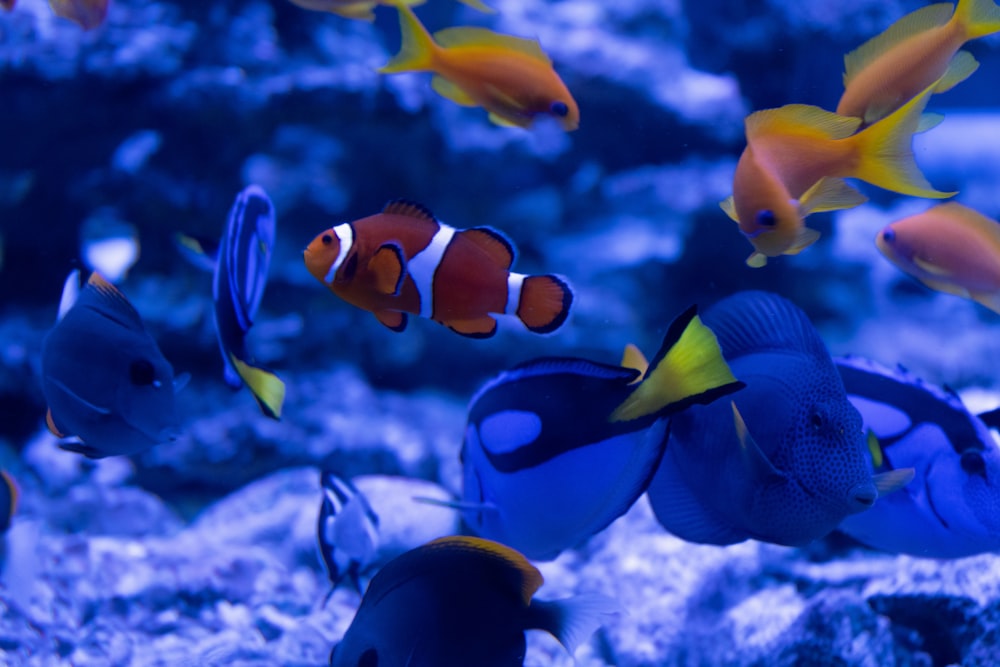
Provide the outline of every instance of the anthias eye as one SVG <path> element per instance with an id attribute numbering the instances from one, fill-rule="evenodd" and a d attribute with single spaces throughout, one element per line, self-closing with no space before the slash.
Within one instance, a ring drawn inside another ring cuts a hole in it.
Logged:
<path id="1" fill-rule="evenodd" d="M 550 105 L 550 110 L 552 114 L 560 117 L 564 117 L 569 114 L 569 109 L 567 105 L 563 102 L 559 101 L 555 101 Z"/>
<path id="2" fill-rule="evenodd" d="M 776 219 L 772 210 L 760 210 L 756 216 L 756 222 L 758 225 L 770 227 L 776 225 Z"/>

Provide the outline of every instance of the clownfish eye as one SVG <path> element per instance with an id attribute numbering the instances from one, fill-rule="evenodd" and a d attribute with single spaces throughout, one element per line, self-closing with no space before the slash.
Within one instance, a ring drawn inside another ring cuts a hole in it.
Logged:
<path id="1" fill-rule="evenodd" d="M 887 227 L 882 233 L 882 240 L 887 243 L 893 243 L 896 239 L 896 233 L 891 227 Z"/>
<path id="2" fill-rule="evenodd" d="M 755 219 L 756 224 L 762 226 L 771 227 L 776 224 L 776 218 L 773 211 L 765 209 L 758 212 Z"/>
<path id="3" fill-rule="evenodd" d="M 129 376 L 132 384 L 138 386 L 143 386 L 152 385 L 155 380 L 155 370 L 151 362 L 145 359 L 141 359 L 132 362 L 129 367 Z"/>
<path id="4" fill-rule="evenodd" d="M 356 252 L 348 258 L 344 268 L 344 280 L 352 280 L 358 267 L 358 256 Z"/>
<path id="5" fill-rule="evenodd" d="M 969 449 L 962 453 L 960 459 L 960 463 L 963 470 L 970 475 L 978 475 L 985 478 L 986 472 L 985 462 L 980 451 L 973 449 Z"/>
<path id="6" fill-rule="evenodd" d="M 554 115 L 560 117 L 564 117 L 568 115 L 569 111 L 568 105 L 561 101 L 553 101 L 550 106 L 550 112 Z"/>
<path id="7" fill-rule="evenodd" d="M 378 654 L 375 648 L 368 649 L 360 656 L 357 667 L 378 667 Z"/>
<path id="8" fill-rule="evenodd" d="M 321 242 L 325 245 L 329 245 L 333 242 L 333 238 L 331 234 L 327 233 L 321 237 Z"/>

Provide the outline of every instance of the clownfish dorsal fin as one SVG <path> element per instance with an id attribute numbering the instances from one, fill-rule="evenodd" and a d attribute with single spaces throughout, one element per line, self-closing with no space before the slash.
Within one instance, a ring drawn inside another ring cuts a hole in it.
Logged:
<path id="1" fill-rule="evenodd" d="M 395 242 L 386 242 L 379 247 L 368 262 L 368 269 L 374 276 L 376 290 L 383 295 L 396 296 L 400 294 L 406 273 L 406 261 L 401 246 Z"/>
<path id="2" fill-rule="evenodd" d="M 405 330 L 408 322 L 408 317 L 406 313 L 398 311 L 388 310 L 378 310 L 372 312 L 379 322 L 388 328 L 396 332 L 401 332 Z"/>
<path id="3" fill-rule="evenodd" d="M 509 270 L 516 259 L 516 249 L 511 240 L 498 230 L 487 226 L 480 226 L 461 231 L 459 234 L 471 242 L 486 253 L 499 267 Z"/>
<path id="4" fill-rule="evenodd" d="M 383 214 L 392 215 L 398 215 L 438 223 L 437 219 L 429 209 L 421 204 L 405 199 L 397 199 L 387 202 L 382 211 Z"/>
<path id="5" fill-rule="evenodd" d="M 519 552 L 502 544 L 482 538 L 467 536 L 449 536 L 436 539 L 424 546 L 429 549 L 442 549 L 473 553 L 500 566 L 511 585 L 518 589 L 520 597 L 525 606 L 529 605 L 533 596 L 544 582 L 541 572 L 535 567 Z"/>
<path id="6" fill-rule="evenodd" d="M 504 51 L 513 51 L 527 55 L 538 61 L 547 65 L 551 65 L 551 61 L 541 48 L 540 43 L 536 40 L 501 34 L 485 28 L 464 26 L 443 29 L 433 34 L 434 39 L 439 46 L 446 48 L 450 48 L 470 46 L 491 48 Z"/>

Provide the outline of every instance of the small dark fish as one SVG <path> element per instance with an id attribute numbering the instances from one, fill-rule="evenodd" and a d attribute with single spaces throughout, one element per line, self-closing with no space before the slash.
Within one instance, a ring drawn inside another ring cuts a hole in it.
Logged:
<path id="1" fill-rule="evenodd" d="M 553 634 L 570 653 L 600 625 L 604 616 L 617 613 L 619 605 L 600 595 L 585 595 L 550 602 L 532 598 L 543 582 L 541 573 L 516 551 L 498 543 L 474 537 L 444 537 L 407 552 L 388 563 L 371 581 L 356 615 L 340 643 L 332 650 L 330 664 L 335 667 L 521 667 L 526 653 L 525 629 L 541 629 Z"/>
<path id="2" fill-rule="evenodd" d="M 373 563 L 377 553 L 379 537 L 379 519 L 364 496 L 349 480 L 343 479 L 329 471 L 322 471 L 320 476 L 323 496 L 317 524 L 318 544 L 321 558 L 327 571 L 331 586 L 326 600 L 345 577 L 349 579 L 357 591 L 362 592 L 359 576 Z"/>

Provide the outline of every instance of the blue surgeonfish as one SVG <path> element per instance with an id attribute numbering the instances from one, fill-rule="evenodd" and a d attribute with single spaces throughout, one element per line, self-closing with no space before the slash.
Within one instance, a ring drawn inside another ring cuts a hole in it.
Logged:
<path id="1" fill-rule="evenodd" d="M 517 551 L 498 543 L 476 537 L 444 537 L 409 551 L 389 562 L 371 581 L 354 618 L 340 643 L 333 648 L 330 660 L 332 667 L 522 667 L 526 650 L 525 630 L 538 629 L 551 633 L 571 653 L 610 615 L 618 612 L 618 605 L 608 598 L 592 594 L 551 601 L 535 599 L 534 595 L 543 582 L 542 574 Z"/>
<path id="2" fill-rule="evenodd" d="M 886 552 L 936 558 L 956 558 L 1000 549 L 1000 451 L 984 421 L 969 412 L 954 391 L 924 382 L 899 367 L 893 370 L 858 357 L 837 358 L 836 362 L 849 398 L 861 414 L 869 439 L 871 466 L 876 473 L 910 466 L 916 471 L 915 479 L 899 492 L 879 501 L 873 509 L 845 518 L 839 530 L 869 546 Z"/>
<path id="3" fill-rule="evenodd" d="M 75 440 L 63 441 L 59 447 L 94 458 L 133 454 L 176 437 L 179 428 L 175 407 L 175 393 L 186 380 L 179 378 L 175 381 L 172 368 L 143 324 L 139 314 L 122 292 L 94 271 L 76 298 L 72 296 L 78 287 L 73 273 L 67 282 L 60 308 L 63 315 L 43 340 L 41 363 L 42 387 L 48 406 L 46 422 L 51 432 L 60 437 L 75 436 Z"/>
<path id="4" fill-rule="evenodd" d="M 705 406 L 694 406 L 672 418 L 669 442 L 659 468 L 649 487 L 649 498 L 660 524 L 687 541 L 724 545 L 751 538 L 791 546 L 803 545 L 832 531 L 847 515 L 870 509 L 880 494 L 900 487 L 912 478 L 912 470 L 871 475 L 860 415 L 849 401 L 826 347 L 804 313 L 787 299 L 766 292 L 744 291 L 722 300 L 705 313 L 704 323 L 714 331 L 731 370 L 747 385 L 728 399 Z"/>
<path id="5" fill-rule="evenodd" d="M 462 455 L 464 474 L 463 500 L 457 504 L 470 527 L 481 536 L 500 541 L 537 560 L 549 559 L 593 536 L 625 512 L 642 493 L 663 452 L 668 426 L 664 418 L 695 403 L 707 403 L 742 387 L 724 362 L 714 335 L 700 320 L 693 306 L 671 323 L 659 351 L 644 376 L 637 368 L 605 364 L 578 358 L 541 358 L 515 367 L 490 380 L 471 400 Z"/>
<path id="6" fill-rule="evenodd" d="M 327 598 L 345 577 L 349 579 L 357 591 L 361 593 L 360 576 L 373 562 L 377 553 L 379 520 L 364 495 L 348 480 L 339 477 L 331 471 L 323 470 L 320 475 L 323 496 L 318 517 L 317 530 L 319 552 L 331 584 Z"/>

